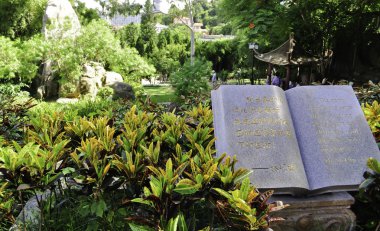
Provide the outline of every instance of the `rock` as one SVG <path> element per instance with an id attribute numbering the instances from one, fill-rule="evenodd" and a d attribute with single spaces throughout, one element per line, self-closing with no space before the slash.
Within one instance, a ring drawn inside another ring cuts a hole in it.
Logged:
<path id="1" fill-rule="evenodd" d="M 76 103 L 80 100 L 76 98 L 60 98 L 55 102 L 63 104 L 71 104 Z"/>
<path id="2" fill-rule="evenodd" d="M 83 68 L 83 72 L 84 72 L 80 80 L 79 85 L 79 92 L 82 94 L 80 95 L 84 95 L 88 94 L 93 98 L 95 98 L 99 89 L 103 86 L 102 81 L 106 72 L 104 68 L 102 67 L 100 63 L 92 62 L 91 63 L 85 64 Z"/>
<path id="3" fill-rule="evenodd" d="M 81 26 L 78 18 L 76 14 L 69 1 L 70 0 L 49 0 L 45 12 L 43 19 L 43 24 L 42 33 L 46 39 L 54 39 L 73 38 L 77 37 L 80 33 Z M 59 94 L 59 86 L 58 82 L 54 77 L 54 73 L 52 73 L 52 64 L 54 64 L 54 60 L 45 60 L 42 73 L 40 79 L 40 83 L 41 85 L 37 87 L 45 90 L 39 90 L 38 97 L 48 99 L 56 98 Z"/>
<path id="4" fill-rule="evenodd" d="M 135 99 L 135 95 L 132 86 L 123 82 L 117 82 L 110 86 L 114 91 L 114 95 L 113 98 L 116 99 L 120 98 L 125 99 L 130 99 L 134 100 Z"/>
<path id="5" fill-rule="evenodd" d="M 60 39 L 61 38 L 73 38 L 77 37 L 80 33 L 81 26 L 78 18 L 76 14 L 69 1 L 70 0 L 48 0 L 47 6 L 43 20 L 43 25 L 42 32 L 46 38 Z"/>
<path id="6" fill-rule="evenodd" d="M 107 72 L 106 71 L 105 76 L 103 83 L 103 86 L 110 86 L 118 82 L 123 82 L 123 78 L 119 73 L 113 72 Z"/>

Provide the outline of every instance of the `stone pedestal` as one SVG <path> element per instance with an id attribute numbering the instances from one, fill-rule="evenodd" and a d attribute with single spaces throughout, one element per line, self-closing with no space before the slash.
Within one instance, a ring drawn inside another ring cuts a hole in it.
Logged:
<path id="1" fill-rule="evenodd" d="M 273 196 L 270 201 L 283 201 L 284 204 L 289 204 L 290 206 L 277 212 L 271 214 L 272 217 L 281 217 L 285 219 L 285 221 L 272 222 L 270 227 L 275 231 L 353 231 L 355 227 L 355 222 L 356 218 L 354 213 L 350 210 L 350 206 L 354 203 L 354 199 L 350 194 L 343 192 L 338 193 L 333 193 L 310 197 L 301 197 L 303 198 L 288 196 Z"/>

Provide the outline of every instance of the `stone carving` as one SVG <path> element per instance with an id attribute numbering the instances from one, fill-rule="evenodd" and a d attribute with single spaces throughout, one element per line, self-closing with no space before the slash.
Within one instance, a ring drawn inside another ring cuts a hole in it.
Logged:
<path id="1" fill-rule="evenodd" d="M 283 196 L 272 197 L 272 200 L 283 200 L 285 203 L 290 204 L 290 207 L 274 213 L 271 215 L 274 217 L 281 217 L 286 220 L 271 224 L 271 228 L 276 231 L 350 231 L 354 230 L 356 218 L 354 214 L 349 208 L 354 201 L 354 200 L 348 193 L 335 193 L 316 197 L 304 198 L 298 198 Z"/>
<path id="2" fill-rule="evenodd" d="M 227 153 L 231 155 L 237 155 L 239 161 L 237 165 L 254 170 L 250 177 L 258 188 L 267 189 L 275 189 L 275 193 L 304 194 L 316 194 L 337 191 L 355 191 L 363 180 L 362 174 L 367 169 L 366 162 L 369 157 L 380 158 L 380 153 L 353 90 L 351 86 L 305 86 L 293 88 L 285 92 L 280 88 L 273 86 L 239 86 L 225 85 L 212 92 L 212 102 L 217 154 Z"/>

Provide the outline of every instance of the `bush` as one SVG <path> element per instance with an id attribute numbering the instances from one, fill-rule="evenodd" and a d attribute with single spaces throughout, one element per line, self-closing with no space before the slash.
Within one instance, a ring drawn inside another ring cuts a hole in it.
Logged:
<path id="1" fill-rule="evenodd" d="M 114 90 L 110 87 L 104 87 L 100 89 L 99 90 L 97 94 L 97 98 L 98 96 L 99 98 L 104 100 L 111 99 L 112 99 L 113 93 L 114 95 Z"/>
<path id="2" fill-rule="evenodd" d="M 358 225 L 366 230 L 371 231 L 375 231 L 379 230 L 380 224 L 380 163 L 377 159 L 370 158 L 367 162 L 367 166 L 371 171 L 364 172 L 365 181 L 361 184 L 359 188 L 359 192 L 356 196 L 356 200 L 355 204 L 353 208 L 356 213 L 358 221 Z"/>
<path id="3" fill-rule="evenodd" d="M 93 61 L 99 62 L 103 64 L 107 70 L 111 70 L 120 73 L 123 77 L 125 82 L 138 86 L 142 78 L 155 74 L 155 68 L 139 55 L 137 51 L 133 48 L 126 47 L 122 48 L 119 41 L 110 27 L 103 21 L 99 20 L 93 21 L 83 28 L 81 35 L 74 39 L 46 40 L 39 36 L 35 36 L 23 42 L 17 40 L 13 41 L 7 38 L 0 36 L 0 83 L 20 83 L 29 84 L 37 75 L 38 70 L 43 61 L 51 60 L 51 65 L 53 75 L 60 83 L 60 92 L 63 97 L 68 93 L 73 93 L 78 85 L 79 79 L 82 74 L 82 68 L 83 64 Z"/>
<path id="4" fill-rule="evenodd" d="M 64 121 L 65 113 L 56 113 L 31 120 L 31 125 L 26 135 L 26 145 L 12 145 L 0 148 L 0 170 L 3 174 L 0 179 L 0 215 L 2 219 L 12 221 L 15 210 L 8 209 L 38 193 L 50 189 L 46 200 L 39 200 L 38 204 L 44 213 L 38 219 L 43 230 L 63 230 L 77 228 L 84 230 L 173 230 L 212 230 L 257 230 L 267 227 L 269 220 L 268 213 L 273 206 L 266 203 L 268 196 L 261 194 L 250 183 L 247 177 L 250 171 L 243 169 L 235 169 L 236 159 L 224 155 L 216 159 L 212 123 L 212 110 L 201 105 L 186 112 L 182 116 L 157 111 L 153 113 L 141 111 L 135 105 L 121 118 L 110 118 L 104 117 L 90 118 L 76 117 L 71 121 Z M 115 124 L 121 125 L 116 129 Z"/>
<path id="5" fill-rule="evenodd" d="M 368 103 L 362 104 L 362 109 L 366 118 L 367 121 L 375 138 L 378 143 L 380 142 L 380 106 L 379 104 L 376 100 L 371 104 Z"/>
<path id="6" fill-rule="evenodd" d="M 16 94 L 12 94 L 12 92 L 8 92 L 7 94 L 4 94 L 4 88 L 0 88 L 0 140 L 2 140 L 0 143 L 21 142 L 24 137 L 24 131 L 28 125 L 29 119 L 27 115 L 28 110 L 34 106 L 35 106 L 33 100 L 29 98 L 21 99 Z"/>
<path id="7" fill-rule="evenodd" d="M 40 36 L 36 36 L 25 42 L 15 41 L 11 41 L 10 39 L 0 36 L 0 83 L 19 83 L 29 84 L 34 77 L 36 76 L 38 68 L 39 62 L 42 57 L 42 53 L 44 49 Z"/>
<path id="8" fill-rule="evenodd" d="M 207 61 L 196 59 L 193 65 L 188 61 L 176 72 L 169 78 L 175 90 L 175 94 L 178 96 L 189 97 L 194 96 L 198 96 L 205 93 L 209 91 L 210 87 L 208 83 L 209 76 L 211 75 L 211 63 Z"/>
<path id="9" fill-rule="evenodd" d="M 70 39 L 53 42 L 51 49 L 54 51 L 49 59 L 54 60 L 54 67 L 62 85 L 70 83 L 76 85 L 82 72 L 82 65 L 87 62 L 94 61 L 102 63 L 106 69 L 120 73 L 123 77 L 125 82 L 130 83 L 139 83 L 142 78 L 153 74 L 155 71 L 154 67 L 150 65 L 140 56 L 136 50 L 128 47 L 122 48 L 119 41 L 109 26 L 102 20 L 90 22 L 86 27 L 83 27 L 81 35 L 74 42 Z"/>

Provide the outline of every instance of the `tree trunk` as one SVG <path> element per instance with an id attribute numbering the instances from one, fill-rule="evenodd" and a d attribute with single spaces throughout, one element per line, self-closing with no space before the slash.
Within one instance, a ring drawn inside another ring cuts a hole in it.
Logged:
<path id="1" fill-rule="evenodd" d="M 191 41 L 190 55 L 191 65 L 195 64 L 194 63 L 195 49 L 195 40 L 194 27 L 194 23 L 192 11 L 191 0 L 189 2 L 189 11 L 190 25 Z"/>

